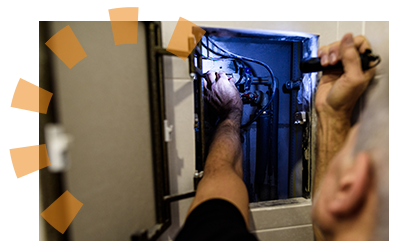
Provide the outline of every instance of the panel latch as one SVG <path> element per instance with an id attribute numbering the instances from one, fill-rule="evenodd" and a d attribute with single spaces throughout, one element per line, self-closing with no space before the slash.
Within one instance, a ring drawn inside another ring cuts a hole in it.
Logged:
<path id="1" fill-rule="evenodd" d="M 171 137 L 170 135 L 173 129 L 173 125 L 168 125 L 168 120 L 164 120 L 164 128 L 165 142 L 169 142 L 171 141 Z"/>
<path id="2" fill-rule="evenodd" d="M 290 90 L 290 89 L 294 89 L 300 87 L 301 83 L 302 83 L 302 79 L 295 81 L 290 81 L 286 82 L 286 88 Z"/>
<path id="3" fill-rule="evenodd" d="M 62 125 L 58 124 L 46 124 L 44 128 L 46 145 L 47 150 L 49 158 L 51 164 L 52 165 L 48 166 L 49 171 L 56 173 L 65 171 L 68 167 L 70 162 L 68 151 L 69 144 L 72 142 L 72 136 L 65 133 L 65 129 Z"/>
<path id="4" fill-rule="evenodd" d="M 294 124 L 298 125 L 299 123 L 300 125 L 305 123 L 306 121 L 306 112 L 304 111 L 299 111 L 301 112 L 296 112 L 294 116 Z"/>

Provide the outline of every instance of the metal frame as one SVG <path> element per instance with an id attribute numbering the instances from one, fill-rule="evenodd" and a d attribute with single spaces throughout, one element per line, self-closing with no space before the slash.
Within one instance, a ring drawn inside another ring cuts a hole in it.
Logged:
<path id="1" fill-rule="evenodd" d="M 164 120 L 166 119 L 164 89 L 164 77 L 163 56 L 176 56 L 162 47 L 161 28 L 161 22 L 145 22 L 146 30 L 146 41 L 148 60 L 149 92 L 150 107 L 151 113 L 153 160 L 155 191 L 156 213 L 156 220 L 157 224 L 149 230 L 145 230 L 141 234 L 132 236 L 131 240 L 156 240 L 171 224 L 171 210 L 170 203 L 176 201 L 192 197 L 195 195 L 195 191 L 185 193 L 176 195 L 170 195 L 168 159 L 167 145 L 164 138 Z"/>
<path id="2" fill-rule="evenodd" d="M 201 51 L 201 47 L 198 43 L 192 52 L 189 56 L 189 68 L 190 74 L 193 78 L 194 96 L 194 111 L 196 118 L 195 131 L 195 138 L 196 166 L 196 170 L 199 172 L 203 171 L 204 166 L 205 162 L 206 150 L 205 142 L 204 119 L 204 101 L 203 97 L 202 76 L 202 61 L 203 57 Z M 199 56 L 195 58 L 194 55 L 197 51 Z M 195 66 L 195 59 L 196 61 L 197 66 Z M 196 189 L 196 183 L 195 186 Z"/>
<path id="3" fill-rule="evenodd" d="M 39 61 L 40 65 L 39 70 L 39 87 L 47 90 L 53 93 L 52 99 L 48 107 L 48 112 L 45 114 L 39 113 L 39 144 L 45 144 L 44 131 L 44 126 L 48 123 L 57 123 L 59 119 L 57 112 L 57 90 L 55 87 L 52 66 L 52 58 L 50 55 L 50 50 L 46 47 L 45 43 L 51 36 L 49 29 L 49 22 L 45 21 L 39 21 Z M 43 203 L 43 207 L 46 208 L 52 204 L 61 195 L 66 191 L 64 179 L 62 173 L 51 173 L 45 168 L 40 170 L 39 171 L 39 184 L 42 188 L 39 194 Z M 70 239 L 68 228 L 62 235 L 48 223 L 44 223 L 45 231 L 47 240 L 51 240 L 66 241 Z"/>
<path id="4" fill-rule="evenodd" d="M 294 117 L 297 110 L 297 101 L 298 89 L 292 88 L 290 95 L 291 95 L 290 102 L 290 142 L 289 149 L 290 153 L 289 162 L 289 171 L 288 194 L 288 198 L 292 198 L 296 197 L 296 165 L 297 141 L 298 133 L 302 131 L 302 126 L 300 131 L 298 130 L 298 126 L 294 124 Z M 299 68 L 300 62 L 300 57 L 301 51 L 300 42 L 292 42 L 292 55 L 291 76 L 291 80 L 295 82 L 300 80 L 302 74 L 301 73 Z"/>

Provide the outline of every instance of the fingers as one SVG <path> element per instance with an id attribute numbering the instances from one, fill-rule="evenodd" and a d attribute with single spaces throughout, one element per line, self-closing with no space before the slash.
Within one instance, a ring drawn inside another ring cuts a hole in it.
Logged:
<path id="1" fill-rule="evenodd" d="M 207 74 L 207 78 L 212 82 L 215 82 L 216 78 L 215 72 L 213 71 L 209 71 L 205 74 Z"/>
<path id="2" fill-rule="evenodd" d="M 204 91 L 206 94 L 209 90 L 210 92 L 210 90 L 207 85 L 208 85 L 208 81 L 207 80 L 203 78 L 202 80 L 204 89 Z"/>
<path id="3" fill-rule="evenodd" d="M 228 79 L 232 86 L 236 87 L 235 82 L 236 84 L 236 79 L 233 77 L 232 77 L 228 78 Z"/>
<path id="4" fill-rule="evenodd" d="M 366 49 L 371 49 L 370 43 L 368 41 L 365 36 L 360 35 L 355 37 L 354 38 L 354 43 L 356 47 L 360 53 L 364 53 Z"/>
<path id="5" fill-rule="evenodd" d="M 216 73 L 213 71 L 208 71 L 206 74 L 206 78 L 207 84 L 205 85 L 207 90 L 211 90 L 212 85 L 216 82 Z"/>
<path id="6" fill-rule="evenodd" d="M 219 73 L 217 75 L 217 82 L 220 78 L 224 79 L 227 79 L 228 81 L 228 78 L 225 73 L 224 71 L 219 71 Z"/>
<path id="7" fill-rule="evenodd" d="M 211 90 L 213 84 L 218 83 L 220 79 L 224 79 L 229 80 L 227 75 L 226 75 L 224 71 L 220 71 L 217 73 L 213 71 L 208 71 L 206 77 L 207 75 L 206 79 L 208 84 L 207 88 L 210 90 Z"/>
<path id="8" fill-rule="evenodd" d="M 209 71 L 206 73 L 206 77 L 205 81 L 203 78 L 203 84 L 205 91 L 211 91 L 217 86 L 214 84 L 220 83 L 223 85 L 228 86 L 227 83 L 228 81 L 230 85 L 236 89 L 236 79 L 233 77 L 229 77 L 224 73 L 226 72 L 221 71 L 217 73 L 213 71 Z"/>
<path id="9" fill-rule="evenodd" d="M 328 46 L 323 46 L 319 48 L 318 53 L 318 57 L 320 57 L 321 65 L 324 66 L 333 65 L 337 63 L 338 59 L 338 50 L 340 42 L 338 41 Z"/>
<path id="10" fill-rule="evenodd" d="M 224 73 L 226 72 L 220 71 L 217 75 L 217 82 L 220 82 L 226 84 L 224 83 L 228 82 L 223 80 L 229 80 L 227 81 L 231 84 L 230 85 L 236 88 L 236 84 L 235 86 L 236 81 L 234 77 L 229 77 Z M 220 81 L 218 80 L 222 79 L 222 81 Z"/>
<path id="11" fill-rule="evenodd" d="M 339 49 L 339 51 L 343 65 L 344 71 L 348 76 L 354 83 L 361 82 L 364 80 L 363 72 L 361 66 L 361 62 L 359 52 L 356 46 L 355 45 L 355 41 L 353 38 L 352 34 L 346 34 L 341 41 Z"/>
<path id="12" fill-rule="evenodd" d="M 337 41 L 327 46 L 321 46 L 318 51 L 318 57 L 321 58 L 321 65 L 323 66 L 334 65 L 343 58 L 340 52 L 340 47 L 341 41 Z M 359 53 L 363 53 L 366 49 L 370 49 L 370 45 L 367 39 L 363 36 L 360 35 L 356 37 L 355 36 L 353 41 L 355 46 Z M 344 36 L 350 35 L 352 34 L 347 34 Z"/>

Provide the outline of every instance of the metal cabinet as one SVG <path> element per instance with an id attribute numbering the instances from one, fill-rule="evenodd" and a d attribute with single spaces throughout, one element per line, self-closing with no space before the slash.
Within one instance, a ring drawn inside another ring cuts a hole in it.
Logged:
<path id="1" fill-rule="evenodd" d="M 310 34 L 296 32 L 282 32 L 259 30 L 247 30 L 204 27 L 206 34 L 198 44 L 192 59 L 192 71 L 196 73 L 195 81 L 196 91 L 196 112 L 199 122 L 196 128 L 196 142 L 197 170 L 201 172 L 208 150 L 208 146 L 218 119 L 203 101 L 202 92 L 202 79 L 208 70 L 218 71 L 222 70 L 234 78 L 243 102 L 243 113 L 241 131 L 243 154 L 243 165 L 244 181 L 248 190 L 250 202 L 254 202 L 301 197 L 310 198 L 312 171 L 312 129 L 313 99 L 316 82 L 316 73 L 310 74 L 303 74 L 300 70 L 300 62 L 304 59 L 316 54 L 318 36 Z"/>

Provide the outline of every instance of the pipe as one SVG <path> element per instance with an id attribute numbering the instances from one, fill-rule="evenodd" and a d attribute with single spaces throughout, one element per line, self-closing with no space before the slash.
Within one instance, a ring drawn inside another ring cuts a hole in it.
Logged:
<path id="1" fill-rule="evenodd" d="M 257 141 L 256 160 L 255 183 L 254 181 L 255 186 L 256 198 L 258 200 L 265 200 L 265 191 L 264 183 L 266 175 L 266 172 L 268 168 L 269 142 L 269 116 L 268 111 L 264 111 L 262 115 L 258 118 L 257 123 Z"/>

